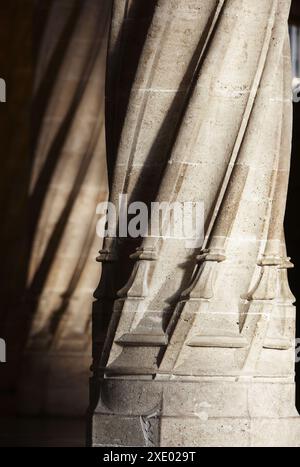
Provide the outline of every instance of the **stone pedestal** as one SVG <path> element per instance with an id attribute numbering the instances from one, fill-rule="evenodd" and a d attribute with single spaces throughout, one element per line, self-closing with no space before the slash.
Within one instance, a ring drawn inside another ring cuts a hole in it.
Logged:
<path id="1" fill-rule="evenodd" d="M 299 416 L 294 405 L 294 386 L 293 382 L 262 379 L 236 382 L 234 378 L 207 378 L 191 381 L 167 381 L 162 378 L 158 381 L 151 381 L 106 380 L 102 382 L 101 401 L 95 413 L 93 421 L 93 446 L 199 447 L 300 447 L 300 427 Z"/>

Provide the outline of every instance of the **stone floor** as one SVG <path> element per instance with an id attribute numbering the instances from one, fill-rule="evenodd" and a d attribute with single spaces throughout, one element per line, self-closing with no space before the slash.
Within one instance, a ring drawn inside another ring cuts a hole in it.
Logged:
<path id="1" fill-rule="evenodd" d="M 16 418 L 14 419 L 0 419 L 0 447 L 85 447 L 86 423 L 85 419 L 33 418 Z"/>

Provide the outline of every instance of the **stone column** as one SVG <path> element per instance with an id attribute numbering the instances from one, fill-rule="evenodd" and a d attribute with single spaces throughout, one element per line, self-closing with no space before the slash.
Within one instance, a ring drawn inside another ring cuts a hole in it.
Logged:
<path id="1" fill-rule="evenodd" d="M 142 44 L 122 130 L 118 139 L 118 122 L 109 114 L 121 101 L 108 99 L 107 139 L 112 148 L 108 155 L 113 170 L 110 200 L 117 205 L 119 194 L 127 194 L 129 202 L 204 202 L 204 240 L 200 247 L 189 247 L 181 237 L 165 238 L 148 237 L 138 240 L 107 238 L 99 259 L 104 265 L 94 310 L 94 377 L 92 381 L 92 445 L 100 446 L 300 446 L 300 421 L 295 406 L 294 367 L 295 311 L 286 273 L 292 265 L 286 253 L 283 225 L 288 183 L 291 146 L 292 116 L 290 57 L 287 23 L 290 5 L 288 0 L 159 0 L 152 3 L 136 41 Z M 124 85 L 113 80 L 130 39 L 130 28 L 138 19 L 135 15 L 137 1 L 115 0 L 112 22 L 108 74 L 108 94 L 114 85 L 118 96 L 123 96 Z M 169 218 L 163 217 L 163 224 L 171 223 Z"/>

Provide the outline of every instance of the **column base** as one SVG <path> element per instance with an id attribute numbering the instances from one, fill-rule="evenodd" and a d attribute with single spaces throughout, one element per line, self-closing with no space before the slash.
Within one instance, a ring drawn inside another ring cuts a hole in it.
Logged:
<path id="1" fill-rule="evenodd" d="M 262 379 L 243 382 L 214 378 L 213 381 L 204 380 L 194 381 L 141 381 L 114 379 L 102 380 L 100 400 L 92 419 L 92 446 L 119 447 L 300 447 L 300 418 L 294 404 L 295 396 L 295 383 L 284 381 L 266 382 Z"/>

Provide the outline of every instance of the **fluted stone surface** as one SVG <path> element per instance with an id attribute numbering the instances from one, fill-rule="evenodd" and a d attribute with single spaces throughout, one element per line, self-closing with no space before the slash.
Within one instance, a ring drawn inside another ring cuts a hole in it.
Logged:
<path id="1" fill-rule="evenodd" d="M 136 2 L 114 1 L 108 69 L 107 135 L 109 164 L 113 167 L 110 200 L 117 204 L 119 193 L 127 194 L 130 201 L 189 202 L 204 201 L 205 235 L 201 248 L 187 248 L 183 238 L 146 238 L 141 241 L 106 239 L 99 259 L 104 265 L 94 310 L 94 373 L 92 401 L 95 407 L 92 428 L 93 445 L 149 446 L 298 446 L 300 442 L 300 421 L 295 407 L 294 384 L 294 345 L 295 311 L 286 273 L 292 265 L 286 253 L 283 225 L 290 164 L 292 117 L 290 57 L 287 23 L 291 1 L 281 0 L 202 0 L 158 0 L 145 12 L 136 13 Z M 136 38 L 140 52 L 123 125 L 114 115 L 125 93 L 125 84 L 115 78 L 116 71 L 126 67 L 124 52 L 132 40 L 129 29 L 139 23 L 143 30 Z M 111 100 L 112 88 L 119 99 Z"/>

